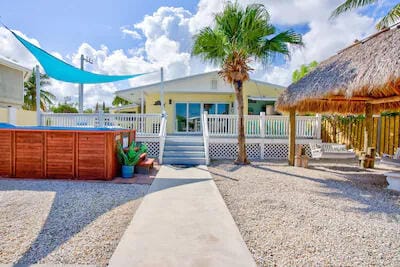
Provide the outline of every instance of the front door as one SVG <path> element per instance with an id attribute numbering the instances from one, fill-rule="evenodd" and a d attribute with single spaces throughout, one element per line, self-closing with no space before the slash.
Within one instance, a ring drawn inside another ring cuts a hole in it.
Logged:
<path id="1" fill-rule="evenodd" d="M 197 133 L 201 132 L 201 103 L 175 103 L 175 126 L 176 132 L 181 133 L 188 132 L 193 133 Z"/>

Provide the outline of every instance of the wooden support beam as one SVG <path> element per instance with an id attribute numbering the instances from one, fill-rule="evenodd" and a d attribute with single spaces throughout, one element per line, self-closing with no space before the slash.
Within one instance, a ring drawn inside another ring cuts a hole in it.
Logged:
<path id="1" fill-rule="evenodd" d="M 355 96 L 350 98 L 346 98 L 345 96 L 336 95 L 338 96 L 331 96 L 324 98 L 323 99 L 323 100 L 334 101 L 367 101 L 375 99 L 371 97 Z"/>
<path id="2" fill-rule="evenodd" d="M 296 130 L 296 111 L 295 109 L 291 109 L 289 112 L 289 160 L 288 158 L 289 164 L 290 166 L 294 166 L 295 162 L 295 150 Z"/>
<path id="3" fill-rule="evenodd" d="M 373 119 L 372 104 L 368 103 L 367 102 L 366 107 L 365 121 L 364 138 L 364 149 L 365 153 L 367 151 L 369 147 L 372 147 L 373 141 L 372 143 L 373 129 Z"/>
<path id="4" fill-rule="evenodd" d="M 400 102 L 400 96 L 390 96 L 392 97 L 381 98 L 368 101 L 367 103 L 372 104 L 379 104 L 393 102 Z"/>

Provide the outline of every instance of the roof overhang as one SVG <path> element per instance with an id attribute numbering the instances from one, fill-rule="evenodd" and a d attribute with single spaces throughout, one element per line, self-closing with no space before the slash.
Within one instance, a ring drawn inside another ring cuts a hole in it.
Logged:
<path id="1" fill-rule="evenodd" d="M 27 73 L 31 72 L 32 70 L 13 61 L 5 58 L 1 56 L 0 57 L 0 64 L 16 70 L 18 70 L 22 72 Z"/>
<path id="2" fill-rule="evenodd" d="M 258 101 L 276 101 L 277 99 L 277 97 L 272 97 L 256 96 L 248 96 L 248 99 Z"/>

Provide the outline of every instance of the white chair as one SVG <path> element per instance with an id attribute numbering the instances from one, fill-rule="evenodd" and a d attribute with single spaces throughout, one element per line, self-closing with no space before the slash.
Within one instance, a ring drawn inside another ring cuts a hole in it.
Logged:
<path id="1" fill-rule="evenodd" d="M 387 188 L 390 189 L 398 191 L 400 191 L 400 172 L 389 172 L 384 174 L 388 183 L 389 184 Z"/>
<path id="2" fill-rule="evenodd" d="M 309 143 L 310 147 L 313 160 L 314 159 L 352 159 L 356 157 L 356 156 L 355 152 L 351 150 L 347 150 L 345 145 L 343 145 L 332 143 Z"/>
<path id="3" fill-rule="evenodd" d="M 396 152 L 393 156 L 393 157 L 389 155 L 385 154 L 383 154 L 383 155 L 380 162 L 381 164 L 385 164 L 397 167 L 400 167 L 400 147 L 398 147 Z"/>

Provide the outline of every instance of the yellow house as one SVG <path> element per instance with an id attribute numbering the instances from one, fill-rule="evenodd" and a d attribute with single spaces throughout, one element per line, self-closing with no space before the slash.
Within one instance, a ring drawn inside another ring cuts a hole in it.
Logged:
<path id="1" fill-rule="evenodd" d="M 24 81 L 29 78 L 29 76 L 32 70 L 4 57 L 0 56 L 0 123 L 9 123 L 19 125 L 36 125 L 36 113 L 31 111 L 22 110 L 22 106 L 24 102 Z"/>
<path id="2" fill-rule="evenodd" d="M 201 114 L 206 111 L 210 114 L 236 114 L 237 111 L 234 90 L 230 84 L 225 83 L 223 79 L 219 77 L 218 72 L 214 71 L 166 81 L 164 83 L 164 108 L 168 116 L 167 129 L 167 133 L 193 133 L 200 132 L 201 123 L 200 122 Z M 243 93 L 245 114 L 252 114 L 259 115 L 262 111 L 269 115 L 275 115 L 274 105 L 277 98 L 283 91 L 284 87 L 277 85 L 251 79 L 244 84 L 244 89 Z M 143 105 L 143 114 L 159 114 L 162 112 L 160 95 L 161 83 L 152 84 L 121 90 L 116 92 L 117 95 L 133 103 L 132 105 L 126 107 L 120 107 L 113 111 L 123 113 L 127 112 L 136 113 L 140 112 Z"/>

